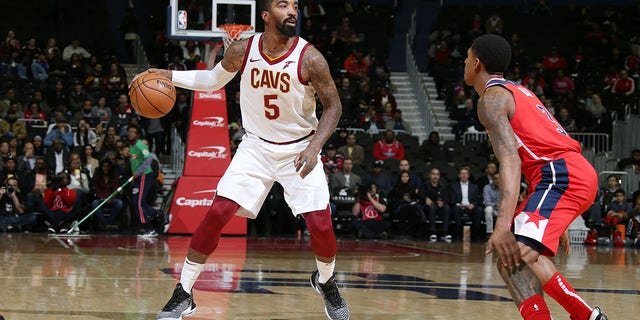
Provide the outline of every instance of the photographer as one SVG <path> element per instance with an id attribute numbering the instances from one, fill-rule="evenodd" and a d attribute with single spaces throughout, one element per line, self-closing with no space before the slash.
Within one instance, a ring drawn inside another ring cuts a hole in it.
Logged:
<path id="1" fill-rule="evenodd" d="M 30 213 L 25 213 L 24 206 L 22 202 L 18 186 L 18 179 L 11 177 L 5 180 L 3 185 L 0 189 L 0 229 L 3 231 L 21 231 L 28 230 L 36 224 L 36 217 Z"/>
<path id="2" fill-rule="evenodd" d="M 353 220 L 354 229 L 358 230 L 359 236 L 370 239 L 382 238 L 386 238 L 386 232 L 391 226 L 391 222 L 383 220 L 383 214 L 387 209 L 385 202 L 380 197 L 378 193 L 376 184 L 372 183 L 366 185 L 359 191 L 358 200 L 354 205 L 351 212 L 358 218 Z"/>
<path id="3" fill-rule="evenodd" d="M 0 169 L 0 181 L 4 181 L 9 178 L 14 177 L 19 181 L 19 185 L 22 185 L 23 179 L 22 172 L 18 172 L 16 169 L 17 163 L 17 159 L 12 155 L 9 156 L 3 159 L 2 171 Z"/>
<path id="4" fill-rule="evenodd" d="M 77 196 L 75 190 L 67 189 L 68 181 L 68 177 L 66 173 L 62 172 L 51 179 L 51 181 L 45 190 L 43 197 L 36 197 L 41 201 L 38 201 L 38 207 L 44 215 L 49 227 L 49 231 L 53 233 L 66 232 L 74 220 L 76 220 L 80 212 L 80 205 L 77 201 Z"/>

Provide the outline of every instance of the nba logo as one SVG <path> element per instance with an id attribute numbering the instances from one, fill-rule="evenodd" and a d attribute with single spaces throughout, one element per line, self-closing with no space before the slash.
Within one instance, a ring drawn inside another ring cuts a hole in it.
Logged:
<path id="1" fill-rule="evenodd" d="M 179 10 L 178 13 L 178 27 L 177 25 L 178 30 L 186 30 L 187 28 L 187 14 L 186 10 Z"/>

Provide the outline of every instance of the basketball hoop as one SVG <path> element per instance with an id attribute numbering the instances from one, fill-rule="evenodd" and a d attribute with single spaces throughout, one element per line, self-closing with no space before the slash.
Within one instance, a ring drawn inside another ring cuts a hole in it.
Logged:
<path id="1" fill-rule="evenodd" d="M 242 39 L 249 37 L 253 32 L 253 28 L 251 25 L 235 24 L 226 24 L 218 26 L 218 28 L 224 31 L 225 35 L 223 36 L 224 46 L 225 52 L 231 44 L 236 41 Z"/>

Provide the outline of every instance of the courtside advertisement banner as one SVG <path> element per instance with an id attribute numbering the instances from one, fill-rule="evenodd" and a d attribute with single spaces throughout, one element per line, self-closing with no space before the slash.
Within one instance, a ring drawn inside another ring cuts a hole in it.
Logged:
<path id="1" fill-rule="evenodd" d="M 211 92 L 194 91 L 192 113 L 187 142 L 187 148 L 185 156 L 184 176 L 197 176 L 220 177 L 223 175 L 231 160 L 227 116 L 227 108 L 225 92 L 224 88 L 219 90 Z"/>
<path id="2" fill-rule="evenodd" d="M 171 223 L 168 231 L 169 233 L 192 234 L 204 218 L 208 210 L 211 206 L 217 194 L 216 187 L 221 177 L 194 177 L 184 176 L 179 178 L 169 211 L 172 215 Z M 241 235 L 246 234 L 247 222 L 245 218 L 234 216 L 221 232 L 224 234 L 232 234 Z"/>
<path id="3" fill-rule="evenodd" d="M 203 220 L 215 197 L 217 184 L 231 162 L 227 115 L 227 108 L 225 88 L 213 92 L 193 91 L 191 116 L 185 156 L 184 171 L 175 186 L 175 192 L 169 210 L 172 217 L 168 233 L 181 234 L 193 234 L 199 224 Z M 222 234 L 230 234 L 245 235 L 247 223 L 245 218 L 235 217 L 224 227 Z"/>

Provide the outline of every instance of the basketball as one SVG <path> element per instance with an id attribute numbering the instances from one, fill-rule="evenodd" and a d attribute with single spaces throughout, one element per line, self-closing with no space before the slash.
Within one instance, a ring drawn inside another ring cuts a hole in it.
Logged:
<path id="1" fill-rule="evenodd" d="M 170 79 L 159 73 L 147 73 L 137 78 L 131 86 L 129 93 L 132 105 L 139 115 L 148 118 L 159 118 L 167 114 L 173 108 L 176 98 L 176 90 Z"/>

